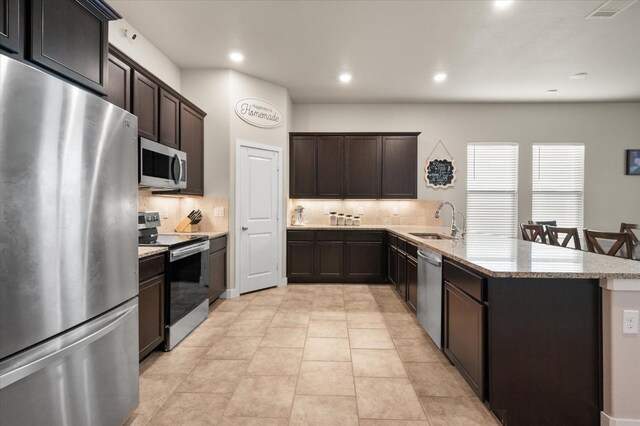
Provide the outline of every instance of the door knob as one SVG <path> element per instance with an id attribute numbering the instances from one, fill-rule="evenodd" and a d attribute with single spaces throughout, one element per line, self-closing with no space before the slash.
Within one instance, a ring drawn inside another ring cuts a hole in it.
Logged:
<path id="1" fill-rule="evenodd" d="M 248 230 L 248 227 L 244 226 L 243 225 L 241 229 L 244 231 Z"/>

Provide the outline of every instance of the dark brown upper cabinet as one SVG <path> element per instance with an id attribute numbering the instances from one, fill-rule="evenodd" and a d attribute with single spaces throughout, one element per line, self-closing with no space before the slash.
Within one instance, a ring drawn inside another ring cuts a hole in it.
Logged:
<path id="1" fill-rule="evenodd" d="M 180 193 L 192 195 L 203 195 L 203 166 L 204 115 L 187 105 L 181 103 L 180 108 L 180 150 L 187 154 L 187 188 L 180 190 Z"/>
<path id="2" fill-rule="evenodd" d="M 149 139 L 158 142 L 158 128 L 159 130 L 158 119 L 159 93 L 160 87 L 157 83 L 145 75 L 134 69 L 133 78 L 133 106 L 132 113 L 138 117 L 138 134 L 142 137 Z"/>
<path id="3" fill-rule="evenodd" d="M 106 94 L 106 80 L 108 64 L 108 21 L 121 17 L 103 2 L 95 0 L 30 0 L 30 30 L 28 60 L 42 67 L 101 94 Z"/>
<path id="4" fill-rule="evenodd" d="M 20 0 L 0 0 L 0 47 L 11 53 L 18 53 L 20 50 Z"/>
<path id="5" fill-rule="evenodd" d="M 178 98 L 163 88 L 160 88 L 160 99 L 159 112 L 160 116 L 159 121 L 159 142 L 164 145 L 177 149 L 179 149 L 180 141 L 179 127 L 180 119 L 180 102 Z"/>
<path id="6" fill-rule="evenodd" d="M 316 148 L 314 136 L 292 136 L 290 140 L 290 198 L 316 198 Z"/>
<path id="7" fill-rule="evenodd" d="M 344 198 L 344 169 L 343 165 L 344 151 L 344 136 L 317 136 L 315 139 L 316 144 L 317 166 L 317 191 L 316 196 L 319 198 Z"/>
<path id="8" fill-rule="evenodd" d="M 373 136 L 349 136 L 345 138 L 345 198 L 368 198 L 373 199 L 380 198 L 381 158 L 381 138 Z"/>
<path id="9" fill-rule="evenodd" d="M 382 173 L 381 198 L 392 198 L 409 199 L 417 197 L 417 136 L 384 136 L 382 139 Z"/>
<path id="10" fill-rule="evenodd" d="M 419 133 L 290 133 L 290 198 L 350 199 L 365 199 L 394 198 L 409 199 L 417 197 L 417 137 Z"/>
<path id="11" fill-rule="evenodd" d="M 107 91 L 107 100 L 117 106 L 128 111 L 131 111 L 131 86 L 132 70 L 131 66 L 122 60 L 110 53 L 108 60 Z"/>

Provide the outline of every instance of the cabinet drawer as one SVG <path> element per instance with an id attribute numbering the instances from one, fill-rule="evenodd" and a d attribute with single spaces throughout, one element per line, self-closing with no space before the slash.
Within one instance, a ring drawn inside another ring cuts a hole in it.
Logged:
<path id="1" fill-rule="evenodd" d="M 164 273 L 164 266 L 165 258 L 164 253 L 160 253 L 162 254 L 147 257 L 140 260 L 139 263 L 139 282 L 141 283 L 153 277 Z"/>
<path id="2" fill-rule="evenodd" d="M 407 241 L 399 237 L 398 236 L 398 241 L 397 246 L 398 250 L 402 251 L 406 253 L 407 247 Z"/>
<path id="3" fill-rule="evenodd" d="M 316 236 L 316 240 L 319 241 L 343 241 L 344 237 L 344 235 L 342 231 L 317 231 Z"/>
<path id="4" fill-rule="evenodd" d="M 210 246 L 209 253 L 213 253 L 222 249 L 226 248 L 227 244 L 227 236 L 223 236 L 215 238 L 214 238 L 210 240 Z"/>
<path id="5" fill-rule="evenodd" d="M 376 231 L 346 231 L 346 241 L 377 241 L 381 242 L 384 241 L 384 233 Z"/>
<path id="6" fill-rule="evenodd" d="M 288 241 L 313 241 L 314 237 L 315 231 L 288 231 L 287 234 Z"/>
<path id="7" fill-rule="evenodd" d="M 454 285 L 471 296 L 480 301 L 485 301 L 484 280 L 482 277 L 448 261 L 449 260 L 444 260 L 443 272 L 443 276 L 445 280 Z"/>
<path id="8" fill-rule="evenodd" d="M 398 238 L 395 234 L 389 233 L 388 235 L 389 241 L 389 245 L 397 248 L 398 242 Z"/>
<path id="9" fill-rule="evenodd" d="M 406 250 L 407 254 L 415 259 L 417 259 L 417 254 L 418 248 L 415 244 L 408 242 L 406 244 Z"/>

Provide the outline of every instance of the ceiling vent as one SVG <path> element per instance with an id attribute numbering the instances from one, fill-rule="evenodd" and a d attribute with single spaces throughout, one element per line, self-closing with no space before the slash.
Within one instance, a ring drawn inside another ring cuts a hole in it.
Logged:
<path id="1" fill-rule="evenodd" d="M 609 0 L 597 8 L 597 9 L 587 16 L 587 19 L 607 19 L 612 18 L 638 1 L 636 0 Z"/>

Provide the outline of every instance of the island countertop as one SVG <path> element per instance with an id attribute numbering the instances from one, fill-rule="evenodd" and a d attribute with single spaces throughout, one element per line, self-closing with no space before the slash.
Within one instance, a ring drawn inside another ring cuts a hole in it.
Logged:
<path id="1" fill-rule="evenodd" d="M 426 240 L 415 236 L 410 233 L 434 233 L 448 235 L 450 231 L 444 227 L 397 225 L 378 225 L 344 226 L 312 225 L 288 226 L 287 230 L 375 230 L 392 232 L 422 248 L 430 249 L 450 259 L 465 265 L 489 276 L 500 278 L 565 278 L 588 279 L 640 279 L 640 261 L 630 260 L 545 244 L 529 242 L 514 238 L 500 237 L 488 235 L 468 235 L 461 239 Z"/>

